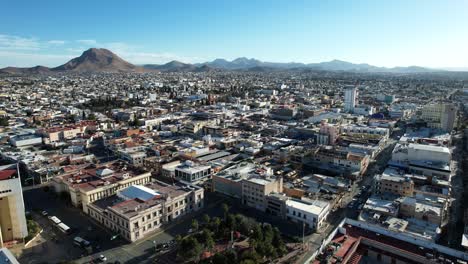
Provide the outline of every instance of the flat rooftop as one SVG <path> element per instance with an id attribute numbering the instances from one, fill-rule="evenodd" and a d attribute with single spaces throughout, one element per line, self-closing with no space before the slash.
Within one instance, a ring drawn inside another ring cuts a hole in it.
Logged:
<path id="1" fill-rule="evenodd" d="M 152 207 L 157 206 L 165 201 L 169 198 L 174 199 L 188 192 L 196 190 L 201 188 L 192 185 L 188 185 L 178 182 L 171 185 L 161 182 L 156 181 L 143 186 L 136 185 L 125 188 L 116 194 L 106 198 L 95 201 L 93 205 L 103 210 L 108 209 L 112 210 L 128 218 L 138 215 L 140 212 Z"/>

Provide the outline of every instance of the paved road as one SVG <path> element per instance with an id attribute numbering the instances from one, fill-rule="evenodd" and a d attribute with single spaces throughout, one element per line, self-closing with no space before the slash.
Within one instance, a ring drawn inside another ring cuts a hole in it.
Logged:
<path id="1" fill-rule="evenodd" d="M 46 232 L 43 239 L 50 250 L 56 249 L 65 252 L 65 255 L 61 254 L 47 254 L 47 251 L 37 248 L 27 253 L 22 260 L 21 263 L 57 263 L 57 262 L 75 259 L 87 253 L 77 249 L 73 242 L 73 237 L 78 236 L 83 237 L 91 242 L 96 246 L 100 246 L 103 250 L 116 247 L 123 244 L 123 241 L 114 240 L 110 242 L 111 233 L 106 229 L 97 224 L 90 218 L 82 213 L 80 209 L 72 206 L 59 198 L 52 192 L 46 192 L 42 189 L 36 188 L 23 192 L 26 210 L 32 212 L 41 226 Z M 72 235 L 66 235 L 61 232 L 45 217 L 36 218 L 42 210 L 48 211 L 49 216 L 57 216 L 63 223 L 76 230 Z M 58 239 L 58 243 L 52 241 Z"/>
<path id="2" fill-rule="evenodd" d="M 359 202 L 364 202 L 367 196 L 361 198 L 356 196 L 362 186 L 372 186 L 373 176 L 383 172 L 388 162 L 391 158 L 391 154 L 397 142 L 397 136 L 389 139 L 386 145 L 376 158 L 375 160 L 370 163 L 367 171 L 360 181 L 356 181 L 350 193 L 344 196 L 342 204 L 344 208 L 342 208 L 330 214 L 327 220 L 329 225 L 326 229 L 309 237 L 307 248 L 307 252 L 295 263 L 306 263 L 319 248 L 322 244 L 322 242 L 338 225 L 345 217 L 352 218 L 356 218 L 360 211 L 356 208 L 359 203 L 356 203 L 356 206 L 349 208 L 348 205 L 354 197 Z M 365 188 L 366 195 L 370 195 L 371 188 Z"/>
<path id="3" fill-rule="evenodd" d="M 212 217 L 216 216 L 220 217 L 223 213 L 220 205 L 226 201 L 218 196 L 214 197 L 209 194 L 205 196 L 209 200 L 211 200 L 206 207 L 192 215 L 187 215 L 177 220 L 160 230 L 151 235 L 148 236 L 143 239 L 130 244 L 114 247 L 74 261 L 77 263 L 91 263 L 92 259 L 102 254 L 106 256 L 108 263 L 112 263 L 115 261 L 119 261 L 122 263 L 132 264 L 143 263 L 154 263 L 156 256 L 155 246 L 153 240 L 156 243 L 163 243 L 174 239 L 175 236 L 187 234 L 188 230 L 190 229 L 192 220 L 196 219 L 201 222 L 202 215 L 206 213 Z"/>

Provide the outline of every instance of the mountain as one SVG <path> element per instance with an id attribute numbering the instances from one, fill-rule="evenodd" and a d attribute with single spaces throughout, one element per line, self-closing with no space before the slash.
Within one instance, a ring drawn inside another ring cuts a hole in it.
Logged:
<path id="1" fill-rule="evenodd" d="M 92 48 L 83 52 L 81 56 L 75 58 L 60 66 L 53 68 L 49 68 L 42 66 L 37 66 L 29 68 L 7 67 L 0 70 L 0 74 L 49 74 L 57 72 L 150 72 L 158 71 L 165 72 L 208 72 L 228 70 L 229 71 L 250 71 L 261 72 L 290 70 L 325 71 L 369 72 L 372 73 L 419 73 L 444 71 L 415 66 L 405 67 L 397 67 L 391 68 L 379 67 L 363 63 L 357 64 L 339 60 L 334 60 L 326 62 L 304 64 L 296 62 L 283 63 L 273 62 L 265 62 L 252 58 L 241 57 L 230 61 L 223 59 L 216 59 L 210 62 L 191 64 L 180 62 L 175 60 L 162 65 L 150 64 L 139 66 L 134 65 L 124 60 L 107 49 L 97 48 Z"/>
<path id="2" fill-rule="evenodd" d="M 186 71 L 192 71 L 196 70 L 197 66 L 191 64 L 183 63 L 179 61 L 174 60 L 162 65 L 150 64 L 143 65 L 143 68 L 157 70 L 167 72 Z"/>
<path id="3" fill-rule="evenodd" d="M 50 68 L 43 66 L 39 66 L 28 68 L 7 67 L 7 68 L 0 69 L 0 73 L 7 74 L 48 74 L 56 72 L 140 72 L 147 71 L 143 68 L 129 63 L 107 49 L 97 48 L 92 48 L 83 52 L 81 56 L 75 58 L 60 66 L 54 68 Z"/>
<path id="4" fill-rule="evenodd" d="M 52 71 L 56 71 L 89 72 L 135 72 L 142 71 L 143 68 L 134 65 L 124 60 L 115 54 L 110 51 L 106 49 L 91 48 L 85 51 L 81 56 L 77 57 L 62 65 L 51 69 Z"/>
<path id="5" fill-rule="evenodd" d="M 174 60 L 165 64 L 161 65 L 153 64 L 147 64 L 143 65 L 143 68 L 150 70 L 156 70 L 164 72 L 204 72 L 217 71 L 221 70 L 217 67 L 213 67 L 206 64 L 189 64 Z"/>
<path id="6" fill-rule="evenodd" d="M 242 57 L 229 61 L 222 59 L 216 59 L 210 62 L 201 63 L 196 65 L 207 65 L 214 68 L 229 70 L 250 70 L 260 72 L 278 70 L 291 70 L 306 69 L 328 71 L 340 71 L 363 72 L 380 72 L 403 73 L 430 72 L 439 71 L 437 70 L 414 66 L 408 67 L 401 67 L 389 68 L 373 66 L 365 63 L 357 64 L 339 60 L 334 60 L 326 62 L 314 63 L 307 64 L 295 62 L 284 63 L 272 62 L 265 62 L 251 58 L 251 59 Z"/>
<path id="7" fill-rule="evenodd" d="M 5 67 L 7 68 L 0 69 L 0 73 L 7 74 L 41 74 L 50 73 L 50 69 L 48 67 L 42 66 L 36 66 L 34 67 L 27 68 L 13 67 Z"/>

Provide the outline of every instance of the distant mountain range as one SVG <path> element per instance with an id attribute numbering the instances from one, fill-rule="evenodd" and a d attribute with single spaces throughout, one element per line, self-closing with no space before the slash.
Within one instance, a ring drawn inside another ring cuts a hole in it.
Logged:
<path id="1" fill-rule="evenodd" d="M 83 52 L 82 55 L 71 60 L 64 64 L 54 68 L 50 68 L 43 66 L 37 66 L 29 68 L 8 67 L 0 69 L 0 73 L 15 74 L 45 74 L 57 72 L 143 72 L 147 70 L 142 67 L 136 66 L 124 60 L 112 52 L 106 49 L 91 48 Z"/>
<path id="2" fill-rule="evenodd" d="M 112 52 L 106 49 L 91 48 L 83 52 L 81 56 L 75 58 L 60 66 L 54 68 L 50 68 L 43 66 L 38 66 L 27 68 L 9 67 L 0 69 L 0 73 L 13 74 L 45 74 L 57 72 L 151 72 L 155 71 L 166 72 L 200 72 L 223 71 L 254 71 L 259 72 L 276 71 L 299 70 L 335 71 L 358 72 L 365 72 L 376 73 L 380 72 L 397 73 L 411 73 L 434 72 L 443 70 L 431 69 L 417 66 L 388 68 L 384 67 L 379 67 L 367 64 L 356 64 L 344 61 L 334 60 L 327 62 L 305 64 L 293 62 L 289 63 L 265 62 L 251 58 L 251 59 L 243 57 L 230 61 L 223 59 L 216 59 L 210 62 L 191 64 L 185 63 L 178 61 L 173 61 L 160 65 L 156 64 L 134 65 L 124 60 Z"/>

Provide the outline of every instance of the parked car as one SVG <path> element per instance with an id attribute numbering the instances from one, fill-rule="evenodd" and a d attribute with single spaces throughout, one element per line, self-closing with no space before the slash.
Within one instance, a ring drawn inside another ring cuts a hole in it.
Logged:
<path id="1" fill-rule="evenodd" d="M 48 216 L 48 212 L 44 210 L 44 211 L 41 212 L 41 215 L 44 216 Z"/>

